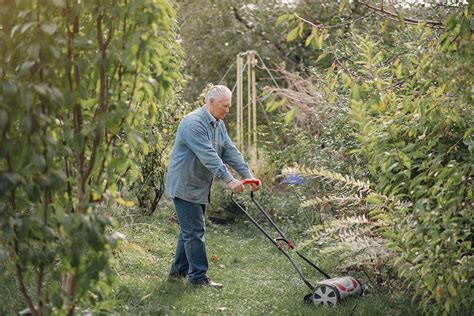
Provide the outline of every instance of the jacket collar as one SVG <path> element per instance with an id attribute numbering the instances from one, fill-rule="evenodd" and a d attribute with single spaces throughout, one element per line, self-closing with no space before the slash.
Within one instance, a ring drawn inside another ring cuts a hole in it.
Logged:
<path id="1" fill-rule="evenodd" d="M 207 105 L 206 104 L 201 107 L 201 112 L 203 116 L 208 124 L 213 124 L 211 125 L 216 126 L 219 124 L 219 120 L 216 120 L 209 111 L 209 109 Z"/>

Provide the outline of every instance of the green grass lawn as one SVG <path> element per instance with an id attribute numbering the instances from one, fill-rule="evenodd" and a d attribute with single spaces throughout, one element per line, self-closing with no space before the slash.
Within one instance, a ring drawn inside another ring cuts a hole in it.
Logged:
<path id="1" fill-rule="evenodd" d="M 381 290 L 345 302 L 335 307 L 319 307 L 303 304 L 303 298 L 309 291 L 287 259 L 248 222 L 241 219 L 238 223 L 231 226 L 218 226 L 208 223 L 206 236 L 210 266 L 209 275 L 216 281 L 224 284 L 224 288 L 220 290 L 206 288 L 196 289 L 187 285 L 186 281 L 168 281 L 167 278 L 173 257 L 178 228 L 177 224 L 169 220 L 173 213 L 172 209 L 164 208 L 151 217 L 135 216 L 125 217 L 119 229 L 126 237 L 117 250 L 113 269 L 117 274 L 117 280 L 101 307 L 104 315 L 114 314 L 127 315 L 172 315 L 176 314 L 197 315 L 207 314 L 248 315 L 265 314 L 288 315 L 418 315 L 417 309 L 403 293 L 391 293 L 387 290 Z M 20 300 L 12 276 L 2 275 L 0 281 L 7 285 L 0 289 L 0 313 L 14 314 L 25 306 Z M 323 277 L 316 272 L 308 269 L 305 263 L 300 264 L 313 283 Z M 329 259 L 323 267 L 333 263 Z M 333 267 L 329 272 L 338 272 Z"/>
<path id="2" fill-rule="evenodd" d="M 114 310 L 121 313 L 140 314 L 246 314 L 331 315 L 416 315 L 418 310 L 410 302 L 411 297 L 404 297 L 403 293 L 392 294 L 385 290 L 348 301 L 334 308 L 312 306 L 303 303 L 303 298 L 309 291 L 287 259 L 248 222 L 243 221 L 231 226 L 218 226 L 208 223 L 206 236 L 210 266 L 209 275 L 216 281 L 224 284 L 223 290 L 209 289 L 195 289 L 187 285 L 186 281 L 166 281 L 173 257 L 178 225 L 168 220 L 172 213 L 169 209 L 151 218 L 142 217 L 129 224 L 124 224 L 121 231 L 126 235 L 127 241 L 122 243 L 115 267 L 120 278 L 111 298 L 115 301 Z M 308 276 L 314 282 L 323 277 L 310 270 L 301 263 Z"/>

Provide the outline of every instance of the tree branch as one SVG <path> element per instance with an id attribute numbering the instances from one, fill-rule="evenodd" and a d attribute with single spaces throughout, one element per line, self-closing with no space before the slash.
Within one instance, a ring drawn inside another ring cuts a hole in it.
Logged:
<path id="1" fill-rule="evenodd" d="M 79 86 L 80 82 L 80 76 L 79 65 L 76 63 L 74 63 L 74 73 L 76 86 Z M 74 20 L 73 33 L 73 34 L 77 34 L 79 31 L 79 16 L 76 16 Z M 73 56 L 73 60 L 75 58 L 74 54 Z M 73 36 L 74 38 L 74 35 Z"/>
<path id="2" fill-rule="evenodd" d="M 17 239 L 15 234 L 13 241 L 13 246 L 11 255 L 15 263 L 15 267 L 16 275 L 19 285 L 20 290 L 32 314 L 35 316 L 39 315 L 34 306 L 31 298 L 28 293 L 28 292 L 24 283 L 24 279 L 22 270 L 20 265 L 17 260 L 19 248 Z M 16 209 L 16 203 L 15 186 L 11 190 L 11 194 L 10 201 L 12 209 L 15 213 Z M 6 157 L 8 169 L 11 172 L 13 172 L 12 161 L 11 162 L 10 152 L 8 152 Z M 3 131 L 3 138 L 6 139 L 7 135 L 6 131 Z M 13 229 L 15 230 L 15 226 Z"/>
<path id="3" fill-rule="evenodd" d="M 31 313 L 35 316 L 39 315 L 38 311 L 36 310 L 33 304 L 32 300 L 27 291 L 24 281 L 23 273 L 21 267 L 18 262 L 15 262 L 15 267 L 16 271 L 17 279 L 19 283 L 20 291 L 22 294 L 25 300 L 26 301 Z M 16 239 L 14 241 L 14 250 L 13 248 L 15 258 L 15 260 L 18 255 L 18 243 Z"/>
<path id="4" fill-rule="evenodd" d="M 298 56 L 292 57 L 287 55 L 288 51 L 280 45 L 267 37 L 261 33 L 257 33 L 255 29 L 241 16 L 239 11 L 238 10 L 235 6 L 232 6 L 231 8 L 234 14 L 235 19 L 243 25 L 244 27 L 250 31 L 254 32 L 264 40 L 268 43 L 272 43 L 279 53 L 287 59 L 289 58 L 289 60 L 296 64 L 300 64 L 301 60 Z"/>
<path id="5" fill-rule="evenodd" d="M 321 29 L 327 29 L 336 28 L 344 26 L 351 25 L 365 18 L 369 17 L 372 13 L 369 13 L 353 20 L 348 22 L 336 24 L 334 25 L 325 26 L 324 24 L 320 23 L 316 24 L 302 17 L 295 13 L 295 17 L 304 22 L 314 27 Z"/>
<path id="6" fill-rule="evenodd" d="M 112 38 L 113 32 L 113 26 L 111 26 L 108 33 L 110 37 L 104 42 L 104 35 L 102 29 L 103 14 L 99 14 L 96 20 L 97 38 L 100 51 L 99 72 L 99 109 L 96 128 L 95 129 L 94 138 L 92 146 L 90 159 L 84 173 L 84 181 L 88 182 L 87 181 L 94 167 L 98 148 L 100 144 L 101 138 L 102 120 L 101 115 L 107 111 L 107 86 L 108 88 L 106 73 L 106 69 L 104 63 L 106 57 L 106 53 L 107 47 L 110 42 Z"/>
<path id="7" fill-rule="evenodd" d="M 129 94 L 130 95 L 128 105 L 128 107 L 130 110 L 133 99 L 139 73 L 138 74 L 139 60 L 139 56 L 141 52 L 139 47 L 136 54 L 136 63 L 134 71 L 134 77 L 133 81 L 132 88 Z M 120 125 L 120 126 L 124 123 L 122 122 L 126 119 L 123 119 Z"/>
<path id="8" fill-rule="evenodd" d="M 42 293 L 42 289 L 44 277 L 45 264 L 43 260 L 41 260 L 40 264 L 37 278 L 36 291 L 36 305 L 41 314 L 42 312 L 43 304 Z M 51 195 L 49 189 L 45 187 L 44 191 L 43 202 L 43 214 L 42 223 L 46 228 L 48 224 L 48 209 L 51 202 Z M 47 132 L 47 128 L 45 125 L 43 128 L 43 134 L 42 141 L 44 149 L 43 155 L 45 161 L 48 161 L 48 147 L 46 142 Z M 47 116 L 46 108 L 44 102 L 41 103 L 42 114 Z M 42 172 L 45 174 L 47 174 L 49 170 L 48 164 L 45 164 L 44 170 Z M 43 253 L 46 253 L 47 248 L 45 243 L 42 247 Z"/>
<path id="9" fill-rule="evenodd" d="M 77 208 L 78 212 L 82 213 L 84 188 L 84 176 L 83 178 L 84 172 L 84 145 L 82 145 L 82 149 L 81 147 L 76 154 L 76 159 L 77 169 L 76 173 L 78 196 L 78 203 Z M 81 133 L 83 123 L 82 116 L 82 110 L 80 104 L 75 104 L 73 109 L 74 123 L 74 130 L 75 135 L 80 135 Z"/>
<path id="10" fill-rule="evenodd" d="M 66 175 L 67 178 L 66 185 L 68 197 L 69 202 L 73 205 L 72 200 L 72 188 L 70 180 L 69 180 L 71 176 L 70 166 L 69 165 L 68 158 L 65 154 L 64 158 L 64 162 Z"/>
<path id="11" fill-rule="evenodd" d="M 374 11 L 382 13 L 387 16 L 387 15 L 391 17 L 392 20 L 399 21 L 400 15 L 394 12 L 389 11 L 385 9 L 384 10 L 383 4 L 382 2 L 382 7 L 380 8 L 364 2 L 360 1 L 356 1 L 356 4 L 359 4 L 373 11 Z M 426 23 L 428 26 L 436 28 L 444 29 L 444 27 L 443 23 L 439 21 L 427 20 L 420 20 L 407 17 L 403 17 L 403 21 L 404 21 L 410 24 Z"/>
<path id="12" fill-rule="evenodd" d="M 78 65 L 75 62 L 75 57 L 72 48 L 72 44 L 74 37 L 79 31 L 79 17 L 75 15 L 72 28 L 69 25 L 70 12 L 71 12 L 69 1 L 66 1 L 66 8 L 64 9 L 64 13 L 66 21 L 67 35 L 67 57 L 71 66 L 67 70 L 67 75 L 69 86 L 71 92 L 75 90 L 74 83 L 77 87 L 80 83 L 80 74 Z M 84 145 L 75 154 L 77 171 L 76 176 L 78 195 L 78 200 L 77 211 L 82 212 L 84 182 L 83 177 L 84 151 Z M 81 133 L 83 122 L 81 104 L 76 103 L 73 108 L 73 117 L 74 135 L 80 135 Z M 68 179 L 68 193 L 70 200 L 72 196 L 72 189 Z M 70 169 L 67 162 L 67 158 L 65 157 L 66 174 Z M 72 72 L 72 68 L 74 68 L 74 75 Z M 70 174 L 67 174 L 69 179 Z"/>
<path id="13" fill-rule="evenodd" d="M 38 274 L 37 283 L 37 290 L 36 294 L 37 298 L 37 304 L 38 310 L 42 310 L 43 305 L 43 301 L 41 298 L 41 293 L 44 275 L 44 264 L 45 263 L 41 262 Z"/>

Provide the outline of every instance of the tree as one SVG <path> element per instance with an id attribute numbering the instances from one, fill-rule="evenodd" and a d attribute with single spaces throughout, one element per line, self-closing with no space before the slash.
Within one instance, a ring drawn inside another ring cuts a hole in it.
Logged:
<path id="1" fill-rule="evenodd" d="M 249 50 L 256 50 L 268 65 L 272 67 L 284 62 L 290 70 L 298 69 L 301 64 L 306 65 L 312 62 L 309 58 L 310 54 L 299 46 L 289 45 L 286 40 L 285 28 L 275 25 L 278 16 L 289 12 L 292 8 L 278 0 L 268 1 L 245 0 L 233 1 L 206 1 L 202 0 L 194 1 L 181 0 L 178 14 L 181 27 L 181 34 L 183 48 L 186 53 L 186 64 L 184 71 L 190 78 L 184 94 L 184 99 L 189 102 L 193 102 L 208 83 L 217 84 L 224 76 L 229 67 L 233 65 L 237 54 Z M 313 13 L 318 16 L 322 15 L 325 21 L 329 15 L 326 8 L 319 2 L 311 3 L 304 1 L 298 1 L 295 5 L 302 10 Z M 224 83 L 231 85 L 235 82 L 235 67 L 227 75 Z M 258 69 L 257 78 L 269 77 L 266 73 Z"/>
<path id="2" fill-rule="evenodd" d="M 431 9 L 389 7 L 357 1 L 350 7 L 347 1 L 342 1 L 341 10 L 355 10 L 362 5 L 370 9 L 370 14 L 381 15 L 375 19 L 354 17 L 349 23 L 351 27 L 349 35 L 335 30 L 332 42 L 323 40 L 330 26 L 300 19 L 299 15 L 287 16 L 293 24 L 291 33 L 302 28 L 312 27 L 311 36 L 304 36 L 309 46 L 316 42 L 317 55 L 331 54 L 331 64 L 326 73 L 326 82 L 321 83 L 321 90 L 329 101 L 350 108 L 349 118 L 358 141 L 352 151 L 368 163 L 360 169 L 368 169 L 367 177 L 374 185 L 371 189 L 376 191 L 369 203 L 380 207 L 370 214 L 386 226 L 379 231 L 392 240 L 391 247 L 399 255 L 395 261 L 399 274 L 421 299 L 421 304 L 427 314 L 456 314 L 472 312 L 473 292 L 470 280 L 473 272 L 472 230 L 473 224 L 473 125 L 474 111 L 472 93 L 474 43 L 470 23 L 472 16 L 472 2 L 468 5 L 460 2 L 444 11 L 445 15 L 439 22 L 415 17 L 420 13 L 429 14 Z M 399 12 L 395 21 L 393 14 L 396 8 Z M 354 22 L 365 19 L 363 25 Z"/>
<path id="3" fill-rule="evenodd" d="M 79 1 L 55 0 L 50 2 L 10 1 L 1 3 L 0 52 L 0 140 L 1 144 L 0 179 L 1 210 L 0 214 L 1 238 L 0 258 L 8 259 L 8 269 L 16 274 L 22 295 L 33 315 L 42 315 L 61 310 L 69 315 L 73 314 L 77 305 L 92 291 L 101 293 L 110 277 L 109 264 L 112 250 L 120 236 L 111 230 L 111 219 L 100 211 L 100 206 L 115 203 L 130 205 L 117 193 L 117 179 L 124 171 L 131 154 L 148 148 L 137 133 L 147 123 L 153 123 L 161 101 L 172 91 L 173 83 L 179 79 L 180 49 L 176 42 L 176 26 L 173 8 L 164 0 L 140 0 Z"/>

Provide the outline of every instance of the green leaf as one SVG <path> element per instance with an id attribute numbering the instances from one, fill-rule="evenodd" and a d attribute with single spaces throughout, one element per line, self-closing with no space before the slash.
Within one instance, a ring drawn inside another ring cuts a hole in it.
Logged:
<path id="1" fill-rule="evenodd" d="M 349 2 L 349 0 L 344 0 L 342 1 L 341 2 L 339 8 L 339 12 L 342 12 Z"/>
<path id="2" fill-rule="evenodd" d="M 20 32 L 22 34 L 26 32 L 26 31 L 32 27 L 37 25 L 37 22 L 28 22 L 30 23 L 23 24 L 23 25 Z"/>
<path id="3" fill-rule="evenodd" d="M 396 67 L 395 72 L 397 79 L 401 79 L 403 75 L 403 66 L 400 62 Z"/>
<path id="4" fill-rule="evenodd" d="M 400 158 L 402 159 L 402 162 L 405 167 L 409 169 L 411 168 L 411 160 L 406 154 L 401 151 L 398 152 Z"/>
<path id="5" fill-rule="evenodd" d="M 383 199 L 381 199 L 379 195 L 372 193 L 367 197 L 367 201 L 369 204 L 376 205 L 383 205 L 384 203 Z"/>
<path id="6" fill-rule="evenodd" d="M 270 100 L 266 105 L 266 111 L 271 112 L 272 112 L 280 108 L 286 104 L 287 100 L 286 98 L 282 98 L 282 99 L 277 101 L 273 100 Z"/>
<path id="7" fill-rule="evenodd" d="M 323 45 L 323 40 L 324 40 L 322 32 L 317 38 L 316 43 L 317 49 L 322 49 Z"/>
<path id="8" fill-rule="evenodd" d="M 19 176 L 15 173 L 9 172 L 5 172 L 4 175 L 9 181 L 12 185 L 15 185 L 19 183 L 20 181 L 20 180 Z"/>
<path id="9" fill-rule="evenodd" d="M 291 14 L 284 14 L 280 16 L 279 16 L 276 21 L 276 24 L 275 25 L 277 26 L 290 19 L 288 18 L 293 15 Z"/>
<path id="10" fill-rule="evenodd" d="M 351 99 L 356 100 L 360 100 L 360 88 L 358 84 L 354 84 L 352 85 L 351 94 Z"/>
<path id="11" fill-rule="evenodd" d="M 424 258 L 425 260 L 425 255 L 426 254 L 423 253 L 419 254 L 414 260 L 413 258 L 413 263 L 415 264 L 423 260 Z"/>
<path id="12" fill-rule="evenodd" d="M 137 133 L 136 132 L 132 132 L 127 135 L 127 139 L 132 146 L 133 147 L 135 147 L 141 145 L 144 141 L 142 137 Z"/>
<path id="13" fill-rule="evenodd" d="M 33 88 L 40 94 L 44 96 L 46 96 L 50 90 L 48 84 L 43 82 L 44 83 L 41 83 L 33 85 Z"/>
<path id="14" fill-rule="evenodd" d="M 463 17 L 461 21 L 461 28 L 460 33 L 463 38 L 467 40 L 469 40 L 471 36 L 471 30 L 469 20 L 465 17 Z"/>
<path id="15" fill-rule="evenodd" d="M 449 282 L 448 286 L 448 290 L 452 297 L 454 297 L 458 295 L 458 293 L 454 286 L 453 287 L 453 283 L 451 282 Z"/>
<path id="16" fill-rule="evenodd" d="M 59 58 L 61 54 L 61 50 L 58 47 L 51 45 L 50 44 L 49 49 L 54 58 L 58 59 Z"/>
<path id="17" fill-rule="evenodd" d="M 309 46 L 314 39 L 318 34 L 318 29 L 315 27 L 313 27 L 310 35 L 306 38 L 305 43 L 306 48 L 308 46 Z"/>
<path id="18" fill-rule="evenodd" d="M 320 55 L 319 55 L 317 59 L 316 58 L 316 63 L 320 62 L 321 61 L 329 55 L 328 53 L 324 53 Z"/>
<path id="19" fill-rule="evenodd" d="M 406 26 L 404 15 L 400 12 L 398 12 L 398 16 L 397 16 L 400 23 L 402 29 L 404 29 Z"/>
<path id="20" fill-rule="evenodd" d="M 46 165 L 46 161 L 44 157 L 45 156 L 39 155 L 35 155 L 33 158 L 33 164 L 39 169 L 44 169 Z"/>
<path id="21" fill-rule="evenodd" d="M 377 209 L 373 210 L 368 213 L 369 217 L 373 217 L 379 215 L 379 214 L 383 214 L 386 212 L 382 209 Z"/>
<path id="22" fill-rule="evenodd" d="M 63 305 L 63 300 L 61 296 L 57 293 L 53 293 L 51 296 L 51 302 L 54 307 L 59 308 Z"/>
<path id="23" fill-rule="evenodd" d="M 28 55 L 28 59 L 35 60 L 39 57 L 40 47 L 40 45 L 36 43 L 34 43 L 30 45 L 27 50 L 26 49 Z"/>
<path id="24" fill-rule="evenodd" d="M 13 26 L 10 33 L 10 37 L 13 38 L 15 36 L 16 32 L 20 30 L 21 24 L 16 24 L 18 25 Z"/>
<path id="25" fill-rule="evenodd" d="M 457 14 L 455 13 L 451 13 L 450 16 L 449 14 L 445 20 L 445 23 L 446 31 L 451 31 L 455 29 L 459 22 L 459 19 Z"/>
<path id="26" fill-rule="evenodd" d="M 345 87 L 347 88 L 352 86 L 353 82 L 351 77 L 347 74 L 344 72 L 341 73 L 341 78 L 343 82 L 344 86 Z"/>
<path id="27" fill-rule="evenodd" d="M 148 146 L 147 142 L 142 142 L 141 144 L 141 148 L 144 155 L 148 155 L 149 151 L 149 144 Z"/>
<path id="28" fill-rule="evenodd" d="M 382 235 L 387 238 L 391 239 L 395 241 L 399 240 L 399 236 L 395 233 L 391 231 L 386 231 L 382 232 Z"/>
<path id="29" fill-rule="evenodd" d="M 23 117 L 22 116 L 20 123 L 20 128 L 21 132 L 25 134 L 29 134 L 31 132 L 32 126 L 32 120 L 30 116 L 28 115 Z"/>
<path id="30" fill-rule="evenodd" d="M 285 119 L 285 123 L 288 124 L 293 121 L 293 120 L 295 117 L 297 113 L 297 109 L 298 108 L 294 107 L 286 114 Z"/>
<path id="31" fill-rule="evenodd" d="M 299 32 L 298 34 L 301 39 L 303 37 L 303 33 L 305 28 L 305 26 L 304 22 L 300 22 L 298 26 L 299 28 Z"/>
<path id="32" fill-rule="evenodd" d="M 387 214 L 381 213 L 380 214 L 373 216 L 370 217 L 374 220 L 380 220 L 384 222 L 388 222 L 390 221 L 390 217 Z M 386 235 L 385 237 L 387 237 Z"/>
<path id="33" fill-rule="evenodd" d="M 292 29 L 287 35 L 287 42 L 290 42 L 294 40 L 298 37 L 299 31 L 299 24 L 298 26 Z"/>
<path id="34" fill-rule="evenodd" d="M 51 35 L 55 33 L 57 29 L 58 28 L 56 23 L 52 22 L 46 22 L 42 24 L 41 25 L 41 29 L 47 34 Z"/>
<path id="35" fill-rule="evenodd" d="M 310 45 L 312 40 L 313 40 L 314 36 L 312 34 L 306 38 L 305 43 L 305 47 L 309 46 Z"/>
<path id="36" fill-rule="evenodd" d="M 3 93 L 6 95 L 15 95 L 17 93 L 18 89 L 17 85 L 16 84 L 7 82 L 8 83 L 4 83 L 2 87 L 3 89 Z"/>
<path id="37" fill-rule="evenodd" d="M 114 201 L 123 206 L 127 208 L 132 207 L 135 205 L 134 201 L 124 200 L 123 198 L 119 197 L 114 200 Z"/>
<path id="38" fill-rule="evenodd" d="M 64 8 L 65 6 L 65 1 L 63 0 L 52 0 L 52 1 L 54 5 L 55 6 L 60 8 Z"/>
<path id="39" fill-rule="evenodd" d="M 23 63 L 20 67 L 20 72 L 25 73 L 29 71 L 30 71 L 30 70 L 36 62 L 34 61 L 27 61 Z"/>
<path id="40" fill-rule="evenodd" d="M 4 261 L 8 259 L 8 252 L 3 249 L 0 249 L 0 262 Z"/>

